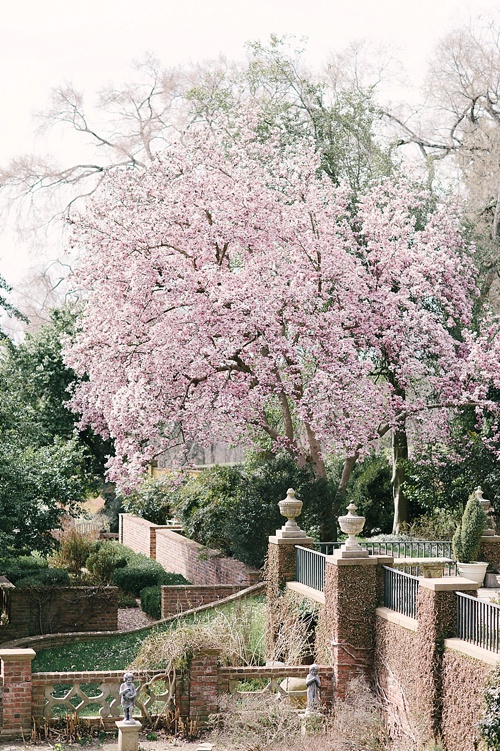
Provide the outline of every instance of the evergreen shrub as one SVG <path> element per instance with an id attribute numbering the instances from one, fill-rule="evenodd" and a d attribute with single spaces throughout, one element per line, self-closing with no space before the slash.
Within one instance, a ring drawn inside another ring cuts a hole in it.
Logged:
<path id="1" fill-rule="evenodd" d="M 31 574 L 17 580 L 15 584 L 16 588 L 59 586 L 71 586 L 71 581 L 68 572 L 63 569 L 53 569 L 48 568 L 44 569 L 40 569 L 38 572 L 29 573 Z"/>
<path id="2" fill-rule="evenodd" d="M 92 551 L 88 557 L 85 565 L 95 582 L 101 584 L 109 585 L 114 569 L 126 567 L 127 563 L 126 557 L 120 554 L 116 547 L 108 542 L 102 541 L 95 543 Z"/>
<path id="3" fill-rule="evenodd" d="M 48 569 L 47 560 L 33 556 L 20 556 L 20 557 L 4 560 L 0 562 L 0 575 L 6 576 L 12 584 L 16 584 L 19 580 L 29 576 L 35 575 L 40 572 Z"/>
<path id="4" fill-rule="evenodd" d="M 151 565 L 129 565 L 123 568 L 114 569 L 111 579 L 111 584 L 117 586 L 123 591 L 139 597 L 142 589 L 149 587 L 158 586 L 164 584 L 187 584 L 189 583 L 182 575 L 166 572 L 162 566 L 156 562 L 145 559 Z"/>
<path id="5" fill-rule="evenodd" d="M 157 585 L 143 588 L 140 593 L 141 607 L 142 610 L 156 620 L 161 619 L 161 586 Z"/>
<path id="6" fill-rule="evenodd" d="M 487 517 L 479 501 L 474 492 L 469 498 L 465 507 L 461 522 L 457 527 L 452 542 L 453 552 L 457 561 L 464 563 L 469 563 L 478 560 L 481 537 L 487 526 Z"/>

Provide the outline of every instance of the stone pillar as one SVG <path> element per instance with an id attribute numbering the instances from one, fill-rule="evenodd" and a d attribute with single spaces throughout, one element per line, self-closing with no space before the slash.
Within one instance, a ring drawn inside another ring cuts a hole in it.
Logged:
<path id="1" fill-rule="evenodd" d="M 137 721 L 131 722 L 123 720 L 114 722 L 118 729 L 118 751 L 138 751 L 139 745 L 139 732 L 142 728 L 142 724 Z"/>
<path id="2" fill-rule="evenodd" d="M 486 535 L 481 537 L 479 559 L 480 561 L 487 562 L 493 566 L 500 566 L 500 535 Z M 499 586 L 496 580 L 492 585 L 495 586 Z"/>
<path id="3" fill-rule="evenodd" d="M 31 705 L 32 698 L 31 675 L 31 662 L 37 653 L 32 649 L 0 649 L 1 673 L 3 688 L 3 721 L 0 733 L 1 737 L 20 737 L 31 731 L 31 720 L 32 716 Z"/>
<path id="4" fill-rule="evenodd" d="M 434 741 L 439 737 L 441 720 L 441 695 L 443 640 L 456 634 L 457 591 L 472 594 L 477 591 L 478 585 L 471 581 L 460 577 L 444 577 L 440 578 L 419 578 L 418 604 L 417 647 L 421 666 L 419 673 L 420 684 L 418 688 L 419 706 L 415 708 L 415 715 L 419 717 L 419 734 L 422 741 Z"/>
<path id="5" fill-rule="evenodd" d="M 191 661 L 189 673 L 190 678 L 189 707 L 189 720 L 196 722 L 199 729 L 205 725 L 210 715 L 216 714 L 218 710 L 218 664 L 219 650 L 205 650 L 194 655 Z"/>
<path id="6" fill-rule="evenodd" d="M 347 685 L 357 675 L 362 674 L 370 677 L 372 671 L 375 640 L 375 611 L 378 593 L 377 580 L 377 557 L 371 556 L 359 558 L 344 558 L 338 553 L 326 558 L 325 589 L 325 622 L 329 625 L 331 650 L 335 684 L 335 695 L 341 698 L 345 696 Z"/>
<path id="7" fill-rule="evenodd" d="M 289 489 L 287 498 L 280 502 L 280 510 L 283 516 L 289 517 L 287 523 L 272 536 L 268 537 L 268 554 L 266 567 L 267 597 L 266 652 L 268 656 L 272 654 L 275 637 L 279 626 L 273 613 L 273 604 L 280 595 L 283 588 L 288 581 L 294 581 L 296 577 L 296 545 L 313 549 L 314 540 L 298 527 L 293 518 L 299 515 L 302 507 L 302 502 L 295 498 L 294 489 Z"/>

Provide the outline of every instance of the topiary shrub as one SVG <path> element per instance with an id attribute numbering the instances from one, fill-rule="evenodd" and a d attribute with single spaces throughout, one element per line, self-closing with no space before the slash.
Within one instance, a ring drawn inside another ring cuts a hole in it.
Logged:
<path id="1" fill-rule="evenodd" d="M 143 588 L 140 593 L 141 609 L 156 620 L 161 618 L 161 585 L 157 585 Z"/>
<path id="2" fill-rule="evenodd" d="M 124 568 L 115 569 L 111 578 L 111 583 L 124 591 L 139 597 L 142 589 L 149 587 L 165 584 L 190 584 L 182 575 L 166 572 L 161 565 L 153 561 L 146 559 L 149 565 L 135 566 L 137 565 L 129 565 Z"/>
<path id="3" fill-rule="evenodd" d="M 457 561 L 463 563 L 470 563 L 478 560 L 481 537 L 487 526 L 487 516 L 474 492 L 469 498 L 465 507 L 461 522 L 457 527 L 452 542 L 453 553 Z"/>
<path id="4" fill-rule="evenodd" d="M 127 561 L 125 557 L 120 555 L 115 546 L 106 542 L 97 542 L 87 559 L 85 565 L 95 582 L 99 584 L 110 584 L 114 569 L 126 567 Z"/>
<path id="5" fill-rule="evenodd" d="M 71 581 L 68 572 L 62 569 L 48 569 L 42 569 L 16 581 L 14 585 L 18 588 L 56 586 L 71 586 Z"/>

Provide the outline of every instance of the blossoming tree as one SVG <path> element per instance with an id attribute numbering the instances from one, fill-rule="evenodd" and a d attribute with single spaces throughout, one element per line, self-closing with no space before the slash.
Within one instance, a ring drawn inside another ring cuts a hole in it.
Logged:
<path id="1" fill-rule="evenodd" d="M 217 441 L 286 448 L 300 464 L 311 463 L 317 476 L 325 476 L 324 453 L 333 451 L 347 457 L 338 494 L 341 499 L 354 463 L 369 451 L 373 441 L 390 430 L 394 436 L 395 501 L 400 505 L 401 463 L 408 426 L 418 426 L 422 439 L 436 438 L 446 427 L 446 412 L 472 400 L 481 370 L 470 368 L 468 332 L 474 296 L 474 269 L 460 233 L 457 215 L 449 206 L 431 207 L 430 196 L 407 181 L 382 181 L 354 202 L 347 189 L 335 187 L 320 171 L 317 156 L 308 144 L 286 150 L 271 138 L 262 144 L 250 128 L 237 135 L 200 128 L 163 153 L 145 172 L 125 171 L 110 175 L 105 188 L 75 222 L 74 243 L 84 251 L 77 278 L 87 297 L 79 333 L 65 355 L 77 374 L 88 376 L 72 399 L 84 423 L 115 439 L 116 455 L 109 463 L 109 475 L 123 486 L 132 484 L 156 453 L 194 441 L 202 444 Z M 497 368 L 488 377 L 498 380 Z"/>

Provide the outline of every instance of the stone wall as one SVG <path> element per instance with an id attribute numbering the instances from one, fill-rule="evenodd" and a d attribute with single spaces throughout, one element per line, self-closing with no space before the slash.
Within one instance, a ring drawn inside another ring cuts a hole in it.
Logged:
<path id="1" fill-rule="evenodd" d="M 447 638 L 447 634 L 454 631 L 456 591 L 433 591 L 428 583 L 440 580 L 420 580 L 428 585 L 419 587 L 418 620 L 411 619 L 384 608 L 377 608 L 375 665 L 374 676 L 377 688 L 383 701 L 390 731 L 393 737 L 406 737 L 419 748 L 442 736 L 447 751 L 477 751 L 477 724 L 482 713 L 484 687 L 489 672 L 500 657 L 494 653 L 479 648 L 455 638 Z"/>
<path id="2" fill-rule="evenodd" d="M 41 634 L 78 632 L 87 631 L 116 631 L 118 624 L 118 589 L 114 587 L 63 587 L 19 588 L 9 587 L 6 591 L 6 604 L 9 621 L 6 625 L 0 626 L 0 643 Z"/>
<path id="3" fill-rule="evenodd" d="M 447 648 L 444 653 L 442 668 L 442 701 L 443 705 L 441 723 L 441 731 L 444 743 L 447 751 L 476 751 L 474 733 L 470 730 L 475 728 L 481 716 L 484 706 L 483 691 L 488 674 L 492 668 L 492 665 L 452 649 Z"/>
<path id="4" fill-rule="evenodd" d="M 408 748 L 429 748 L 443 736 L 447 751 L 476 751 L 477 724 L 482 712 L 485 680 L 493 664 L 500 662 L 500 656 L 456 639 L 457 591 L 475 595 L 478 585 L 462 577 L 418 578 L 417 618 L 410 618 L 382 606 L 384 591 L 384 566 L 391 566 L 393 559 L 387 556 L 349 556 L 341 551 L 325 558 L 325 581 L 323 591 L 319 592 L 294 581 L 295 565 L 293 543 L 270 537 L 267 572 L 267 590 L 271 613 L 273 598 L 279 598 L 283 586 L 319 603 L 314 660 L 331 668 L 335 698 L 342 698 L 351 679 L 362 672 L 376 689 L 383 702 L 391 735 L 402 738 Z M 276 633 L 276 623 L 269 621 L 267 637 L 271 645 Z M 489 539 L 492 557 L 498 559 L 493 550 L 497 541 Z"/>

